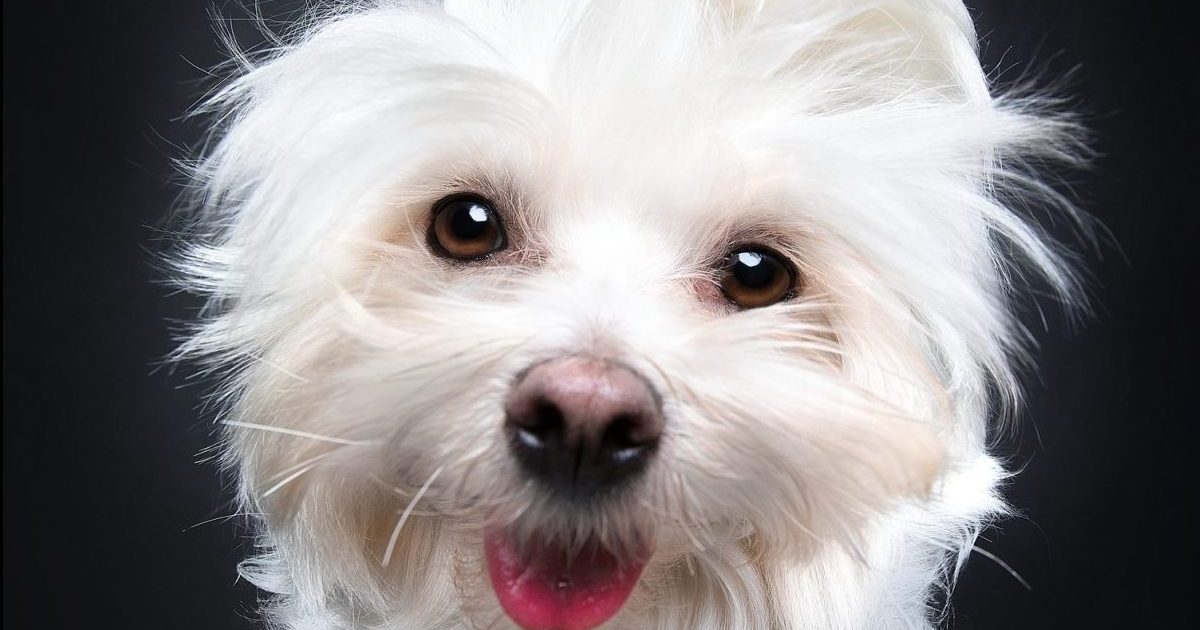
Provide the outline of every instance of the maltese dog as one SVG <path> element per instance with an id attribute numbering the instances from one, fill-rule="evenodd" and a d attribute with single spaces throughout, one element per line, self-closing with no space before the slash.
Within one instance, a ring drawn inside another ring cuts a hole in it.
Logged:
<path id="1" fill-rule="evenodd" d="M 1077 127 L 1044 97 L 992 92 L 977 57 L 973 24 L 961 0 L 410 0 L 345 4 L 315 10 L 263 55 L 235 54 L 237 74 L 201 107 L 214 120 L 212 140 L 192 167 L 195 213 L 174 263 L 184 286 L 207 296 L 207 305 L 179 352 L 218 375 L 224 459 L 236 474 L 244 511 L 254 514 L 258 548 L 240 572 L 267 593 L 263 612 L 272 627 L 291 629 L 922 629 L 940 623 L 939 602 L 987 521 L 1005 510 L 996 490 L 1006 474 L 988 443 L 1016 404 L 1029 340 L 1014 313 L 1015 286 L 1045 285 L 1070 301 L 1079 291 L 1068 256 L 1019 210 L 1066 203 L 1035 171 L 1080 156 Z"/>

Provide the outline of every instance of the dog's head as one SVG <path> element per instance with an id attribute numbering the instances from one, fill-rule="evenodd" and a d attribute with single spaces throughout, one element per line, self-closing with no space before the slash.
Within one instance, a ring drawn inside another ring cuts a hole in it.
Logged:
<path id="1" fill-rule="evenodd" d="M 1066 125 L 990 97 L 974 54 L 970 20 L 958 2 L 714 2 L 528 2 L 509 8 L 477 2 L 351 10 L 324 16 L 216 95 L 221 135 L 197 170 L 206 209 L 182 263 L 190 284 L 212 295 L 211 311 L 184 351 L 212 354 L 227 371 L 228 452 L 248 503 L 263 514 L 275 586 L 317 609 L 335 600 L 381 618 L 402 609 L 418 628 L 458 614 L 490 624 L 501 607 L 523 627 L 592 627 L 617 613 L 630 595 L 643 604 L 674 588 L 753 600 L 764 597 L 743 566 L 764 557 L 799 562 L 823 544 L 854 545 L 865 522 L 903 500 L 921 499 L 955 458 L 981 445 L 988 406 L 1012 386 L 1008 359 L 1016 344 L 1004 283 L 1013 252 L 1067 289 L 1057 258 L 1034 231 L 1007 210 L 997 189 L 1031 188 L 1018 160 L 1062 151 Z"/>

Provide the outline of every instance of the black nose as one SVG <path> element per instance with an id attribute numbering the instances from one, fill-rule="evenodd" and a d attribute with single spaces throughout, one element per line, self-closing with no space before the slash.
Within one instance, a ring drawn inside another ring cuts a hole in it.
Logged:
<path id="1" fill-rule="evenodd" d="M 571 357 L 539 364 L 524 374 L 512 391 L 506 406 L 506 428 L 513 453 L 524 470 L 553 491 L 573 499 L 586 499 L 602 491 L 614 489 L 642 472 L 656 451 L 663 429 L 661 405 L 650 385 L 635 372 L 622 366 L 580 357 Z"/>

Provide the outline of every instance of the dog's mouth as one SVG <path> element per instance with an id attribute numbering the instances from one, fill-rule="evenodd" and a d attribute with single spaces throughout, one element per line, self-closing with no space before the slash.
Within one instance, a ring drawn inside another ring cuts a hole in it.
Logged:
<path id="1" fill-rule="evenodd" d="M 569 551 L 561 544 L 546 540 L 531 539 L 519 550 L 504 530 L 491 529 L 484 536 L 485 555 L 492 586 L 503 609 L 519 625 L 526 630 L 587 630 L 598 626 L 617 614 L 633 591 L 649 556 L 648 552 L 636 553 L 633 558 L 618 557 L 596 541 L 587 542 L 576 552 Z"/>

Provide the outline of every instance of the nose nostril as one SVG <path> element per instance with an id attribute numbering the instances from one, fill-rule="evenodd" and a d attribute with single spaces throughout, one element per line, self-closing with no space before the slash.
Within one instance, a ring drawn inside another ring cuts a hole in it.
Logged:
<path id="1" fill-rule="evenodd" d="M 638 439 L 638 430 L 641 423 L 638 417 L 630 414 L 621 414 L 613 418 L 604 431 L 601 444 L 602 449 L 615 451 L 643 446 L 643 440 Z"/>
<path id="2" fill-rule="evenodd" d="M 556 404 L 549 400 L 543 399 L 536 404 L 534 414 L 536 422 L 535 427 L 538 432 L 547 433 L 554 431 L 561 431 L 563 424 L 563 414 Z"/>
<path id="3" fill-rule="evenodd" d="M 642 463 L 655 447 L 658 439 L 647 428 L 651 421 L 639 414 L 626 413 L 615 416 L 606 428 L 600 442 L 600 453 L 614 464 L 620 466 L 636 466 Z"/>
<path id="4" fill-rule="evenodd" d="M 529 413 L 510 415 L 508 421 L 515 433 L 515 438 L 525 447 L 540 449 L 551 446 L 560 441 L 565 429 L 565 420 L 559 407 L 551 400 L 541 398 L 533 403 L 532 408 Z"/>

